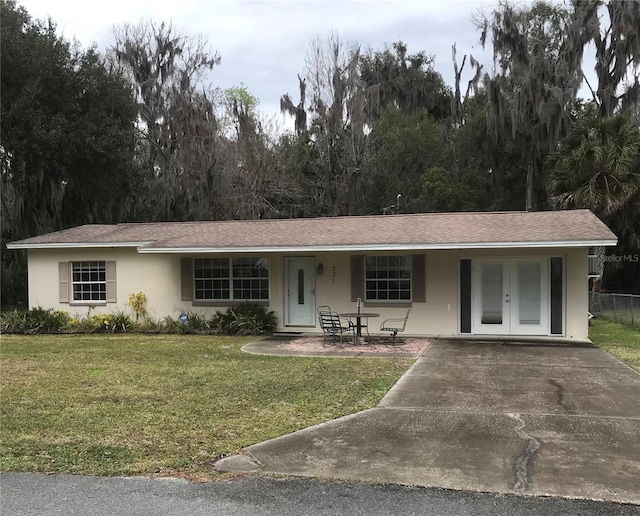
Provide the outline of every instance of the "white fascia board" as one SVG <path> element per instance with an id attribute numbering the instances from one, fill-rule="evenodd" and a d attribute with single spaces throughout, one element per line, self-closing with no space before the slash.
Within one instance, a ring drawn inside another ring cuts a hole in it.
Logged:
<path id="1" fill-rule="evenodd" d="M 260 253 L 311 252 L 368 251 L 407 251 L 430 250 L 473 249 L 506 249 L 529 248 L 595 247 L 600 246 L 613 246 L 617 245 L 617 240 L 591 240 L 589 241 L 560 241 L 508 242 L 466 243 L 432 244 L 383 244 L 361 245 L 319 246 L 243 247 L 183 247 L 179 248 L 167 247 L 160 248 L 148 247 L 142 247 L 137 250 L 141 253 L 178 253 L 182 254 L 225 253 Z"/>
<path id="2" fill-rule="evenodd" d="M 67 243 L 60 242 L 56 243 L 49 243 L 15 244 L 7 244 L 7 249 L 70 249 L 75 248 L 79 249 L 94 248 L 128 247 L 133 247 L 140 248 L 144 246 L 152 244 L 152 242 L 102 242 L 80 243 Z"/>

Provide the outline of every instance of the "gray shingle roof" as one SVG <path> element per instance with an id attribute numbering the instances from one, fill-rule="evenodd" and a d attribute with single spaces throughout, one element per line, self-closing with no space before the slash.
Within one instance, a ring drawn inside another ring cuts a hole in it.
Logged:
<path id="1" fill-rule="evenodd" d="M 607 226 L 588 210 L 536 212 L 473 212 L 288 219 L 277 219 L 246 221 L 216 221 L 157 223 L 127 223 L 111 225 L 85 225 L 14 242 L 7 247 L 16 249 L 23 248 L 97 246 L 136 246 L 143 252 L 252 250 L 333 249 L 394 249 L 545 246 L 615 244 L 616 237 Z"/>

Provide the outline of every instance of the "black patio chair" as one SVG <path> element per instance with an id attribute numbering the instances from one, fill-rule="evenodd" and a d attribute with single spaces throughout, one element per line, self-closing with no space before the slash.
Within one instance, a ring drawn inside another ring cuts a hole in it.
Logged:
<path id="1" fill-rule="evenodd" d="M 348 320 L 340 317 L 338 313 L 333 311 L 323 311 L 319 313 L 320 323 L 323 333 L 323 345 L 329 335 L 332 339 L 332 343 L 335 344 L 338 337 L 340 345 L 342 345 L 344 335 L 345 336 L 355 336 L 355 326 Z"/>
<path id="2" fill-rule="evenodd" d="M 317 307 L 317 312 L 319 317 L 321 312 L 326 312 L 331 311 L 331 309 L 329 305 L 321 305 Z"/>
<path id="3" fill-rule="evenodd" d="M 321 314 L 324 312 L 330 312 L 331 310 L 330 306 L 328 305 L 321 305 L 317 307 L 318 320 L 321 327 L 323 326 L 322 321 Z"/>

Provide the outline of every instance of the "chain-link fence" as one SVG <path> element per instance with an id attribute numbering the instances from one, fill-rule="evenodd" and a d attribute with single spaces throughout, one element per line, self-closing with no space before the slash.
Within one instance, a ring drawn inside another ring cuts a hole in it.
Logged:
<path id="1" fill-rule="evenodd" d="M 640 328 L 640 295 L 604 293 L 590 293 L 590 313 L 604 317 Z"/>

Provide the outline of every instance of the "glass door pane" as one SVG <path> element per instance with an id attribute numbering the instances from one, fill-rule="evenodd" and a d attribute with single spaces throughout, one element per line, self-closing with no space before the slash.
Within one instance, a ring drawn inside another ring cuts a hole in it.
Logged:
<path id="1" fill-rule="evenodd" d="M 304 272 L 304 268 L 303 270 L 302 268 L 298 270 L 298 304 L 300 305 L 304 305 L 305 301 L 305 291 Z"/>
<path id="2" fill-rule="evenodd" d="M 518 298 L 518 321 L 520 325 L 541 325 L 541 294 L 541 274 L 542 274 L 540 261 L 534 262 L 521 262 L 517 264 Z"/>
<path id="3" fill-rule="evenodd" d="M 482 265 L 481 278 L 481 290 L 482 294 L 481 303 L 481 324 L 492 324 L 499 325 L 503 324 L 503 263 L 486 263 Z"/>

